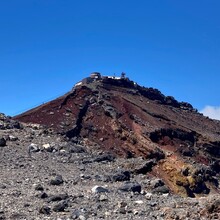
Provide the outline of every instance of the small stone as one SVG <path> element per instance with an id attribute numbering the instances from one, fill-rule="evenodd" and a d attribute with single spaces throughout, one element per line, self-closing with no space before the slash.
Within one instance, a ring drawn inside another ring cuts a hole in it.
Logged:
<path id="1" fill-rule="evenodd" d="M 0 184 L 0 189 L 6 189 L 8 187 L 6 185 L 2 184 L 1 186 Z"/>
<path id="2" fill-rule="evenodd" d="M 120 191 L 129 192 L 136 192 L 140 193 L 141 191 L 141 185 L 135 182 L 127 182 L 129 183 L 124 183 L 126 184 L 119 188 Z"/>
<path id="3" fill-rule="evenodd" d="M 146 195 L 145 196 L 147 200 L 151 200 L 153 194 L 151 193 L 146 193 Z"/>
<path id="4" fill-rule="evenodd" d="M 105 195 L 103 194 L 99 197 L 99 201 L 107 201 L 108 199 L 109 198 Z"/>
<path id="5" fill-rule="evenodd" d="M 70 197 L 67 195 L 69 194 L 57 194 L 59 195 L 54 195 L 49 197 L 47 201 L 49 202 L 53 202 L 65 200 Z"/>
<path id="6" fill-rule="evenodd" d="M 79 218 L 80 214 L 80 211 L 78 210 L 74 210 L 71 216 L 71 219 L 75 219 Z"/>
<path id="7" fill-rule="evenodd" d="M 155 179 L 151 181 L 150 184 L 151 184 L 153 188 L 158 188 L 156 187 L 164 186 L 164 182 L 160 179 Z"/>
<path id="8" fill-rule="evenodd" d="M 106 211 L 105 214 L 106 217 L 108 217 L 112 215 L 111 212 Z"/>
<path id="9" fill-rule="evenodd" d="M 126 209 L 124 208 L 120 208 L 119 211 L 120 214 L 126 214 Z"/>
<path id="10" fill-rule="evenodd" d="M 53 209 L 54 212 L 61 212 L 65 211 L 65 210 L 68 206 L 68 205 L 67 201 L 63 201 L 59 203 L 54 206 Z"/>
<path id="11" fill-rule="evenodd" d="M 24 208 L 30 207 L 30 204 L 29 203 L 25 203 L 24 206 Z"/>
<path id="12" fill-rule="evenodd" d="M 143 165 L 139 168 L 135 170 L 134 171 L 135 174 L 146 174 L 146 173 L 151 171 L 154 165 L 155 167 L 156 163 L 154 160 L 150 160 L 148 161 Z"/>
<path id="13" fill-rule="evenodd" d="M 1 137 L 0 138 L 0 147 L 2 147 L 6 146 L 6 142 L 5 138 Z"/>
<path id="14" fill-rule="evenodd" d="M 107 193 L 110 191 L 108 189 L 100 186 L 94 186 L 91 191 L 94 193 Z"/>
<path id="15" fill-rule="evenodd" d="M 84 153 L 85 151 L 84 147 L 80 145 L 71 145 L 70 147 L 69 145 L 69 149 L 68 152 L 71 153 Z"/>
<path id="16" fill-rule="evenodd" d="M 63 184 L 64 180 L 63 182 L 63 179 L 61 175 L 56 175 L 58 176 L 54 176 L 56 177 L 50 181 L 50 184 L 53 185 L 59 185 Z"/>
<path id="17" fill-rule="evenodd" d="M 42 185 L 41 184 L 37 184 L 35 187 L 35 190 L 39 191 L 43 191 L 44 189 Z"/>
<path id="18" fill-rule="evenodd" d="M 43 147 L 43 149 L 48 152 L 53 152 L 53 147 L 49 144 L 45 144 L 41 146 Z"/>
<path id="19" fill-rule="evenodd" d="M 28 147 L 28 153 L 30 154 L 35 152 L 39 152 L 40 150 L 37 144 L 31 143 Z"/>
<path id="20" fill-rule="evenodd" d="M 165 194 L 169 193 L 169 188 L 168 187 L 164 185 L 165 186 L 163 186 L 158 187 L 151 192 L 155 193 L 158 193 Z"/>
<path id="21" fill-rule="evenodd" d="M 155 202 L 151 202 L 150 205 L 152 207 L 154 207 L 158 204 Z"/>
<path id="22" fill-rule="evenodd" d="M 86 220 L 86 217 L 82 215 L 79 215 L 78 219 L 79 218 L 81 220 Z"/>
<path id="23" fill-rule="evenodd" d="M 18 139 L 19 138 L 12 135 L 9 135 L 9 140 L 12 141 L 17 141 Z"/>
<path id="24" fill-rule="evenodd" d="M 125 208 L 127 205 L 127 203 L 122 201 L 123 202 L 118 202 L 118 207 L 121 208 Z"/>
<path id="25" fill-rule="evenodd" d="M 39 213 L 49 215 L 51 211 L 50 207 L 43 205 L 45 206 L 43 206 L 39 209 Z"/>
<path id="26" fill-rule="evenodd" d="M 111 179 L 113 179 L 111 180 L 115 182 L 124 181 L 129 181 L 130 179 L 130 172 L 128 171 L 119 171 L 121 172 L 117 172 L 117 173 L 113 175 Z"/>
<path id="27" fill-rule="evenodd" d="M 164 193 L 162 196 L 166 198 L 171 194 L 168 193 Z"/>
<path id="28" fill-rule="evenodd" d="M 97 163 L 101 162 L 105 162 L 103 161 L 108 162 L 113 162 L 115 159 L 115 157 L 109 154 L 103 154 L 105 155 L 101 155 L 94 159 L 94 162 L 99 162 Z"/>
<path id="29" fill-rule="evenodd" d="M 136 215 L 138 215 L 139 211 L 138 213 L 138 210 L 133 210 L 133 214 Z"/>
<path id="30" fill-rule="evenodd" d="M 142 200 L 139 200 L 135 201 L 135 203 L 140 205 L 144 203 Z"/>
<path id="31" fill-rule="evenodd" d="M 39 197 L 39 198 L 44 199 L 48 197 L 47 193 L 44 192 L 40 194 Z"/>

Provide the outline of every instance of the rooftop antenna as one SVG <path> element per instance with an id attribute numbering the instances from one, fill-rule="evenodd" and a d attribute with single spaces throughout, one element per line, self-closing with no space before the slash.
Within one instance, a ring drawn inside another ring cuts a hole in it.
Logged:
<path id="1" fill-rule="evenodd" d="M 121 74 L 121 79 L 125 79 L 125 75 L 126 75 L 123 71 Z"/>

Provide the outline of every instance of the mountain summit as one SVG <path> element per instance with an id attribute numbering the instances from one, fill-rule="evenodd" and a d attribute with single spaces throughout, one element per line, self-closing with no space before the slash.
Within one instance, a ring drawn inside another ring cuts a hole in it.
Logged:
<path id="1" fill-rule="evenodd" d="M 173 192 L 193 197 L 199 194 L 207 194 L 218 191 L 218 177 L 220 170 L 220 122 L 215 120 L 210 119 L 197 112 L 190 103 L 183 102 L 179 102 L 171 96 L 165 96 L 159 90 L 152 88 L 145 88 L 132 81 L 122 72 L 121 77 L 109 76 L 102 76 L 99 72 L 94 72 L 88 77 L 79 82 L 73 87 L 71 91 L 56 99 L 14 117 L 16 120 L 27 123 L 35 123 L 43 125 L 64 136 L 70 141 L 74 143 L 82 143 L 88 146 L 93 150 L 109 153 L 117 157 L 131 158 L 134 157 L 141 157 L 151 163 L 133 172 L 145 174 L 148 172 L 157 177 L 162 179 Z"/>

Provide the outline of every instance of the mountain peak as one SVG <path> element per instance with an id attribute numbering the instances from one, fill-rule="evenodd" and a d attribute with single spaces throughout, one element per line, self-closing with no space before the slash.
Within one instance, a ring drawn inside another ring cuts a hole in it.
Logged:
<path id="1" fill-rule="evenodd" d="M 219 131 L 220 125 L 218 121 L 211 120 L 197 112 L 190 103 L 182 102 L 178 102 L 173 96 L 165 96 L 158 89 L 142 87 L 125 76 L 123 72 L 120 77 L 110 76 L 102 76 L 99 72 L 94 72 L 88 77 L 77 83 L 70 92 L 58 98 L 15 117 L 18 120 L 27 123 L 37 123 L 45 126 L 63 135 L 69 140 L 82 143 L 89 146 L 93 149 L 114 154 L 115 156 L 128 158 L 133 157 L 142 157 L 145 159 L 154 159 L 157 165 L 153 171 L 154 175 L 161 177 L 174 192 L 190 195 L 194 195 L 198 192 L 180 184 L 185 181 L 186 183 L 188 178 L 181 174 L 182 167 L 191 167 L 191 172 L 202 164 L 208 166 L 213 162 L 219 163 L 220 153 L 220 135 Z M 175 182 L 178 177 L 178 183 Z"/>

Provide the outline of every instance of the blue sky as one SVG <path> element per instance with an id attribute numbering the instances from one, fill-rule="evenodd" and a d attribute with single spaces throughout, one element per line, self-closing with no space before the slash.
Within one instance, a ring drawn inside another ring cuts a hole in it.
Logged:
<path id="1" fill-rule="evenodd" d="M 146 87 L 154 87 L 160 90 L 166 95 L 173 95 L 177 100 L 190 102 L 195 108 L 202 110 L 205 106 L 209 106 L 218 113 L 220 102 L 219 98 L 220 90 L 219 84 L 220 80 L 220 1 L 216 0 L 136 0 L 79 0 L 9 0 L 0 2 L 0 71 L 1 75 L 0 98 L 0 111 L 8 115 L 15 115 L 59 96 L 70 90 L 74 84 L 94 71 L 98 71 L 105 75 L 111 75 L 126 72 L 129 78 Z"/>

